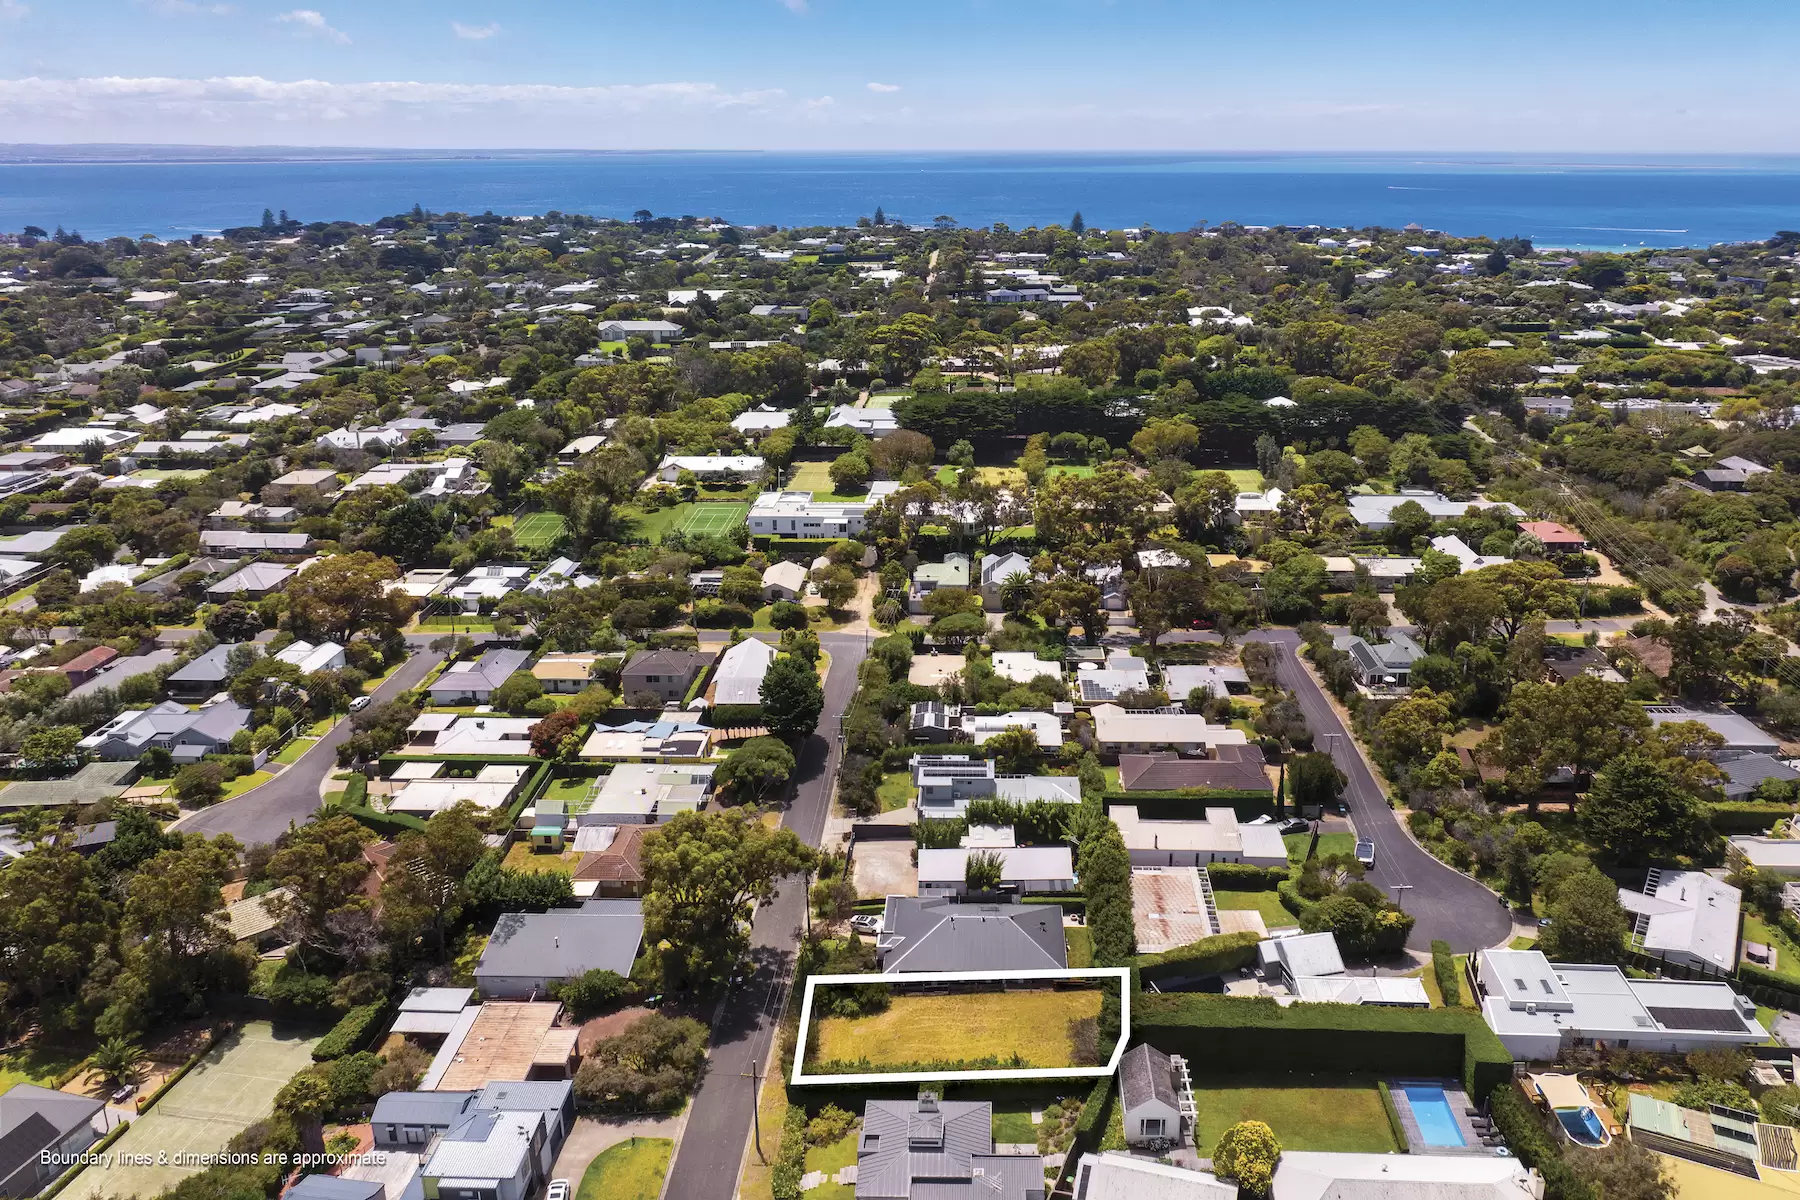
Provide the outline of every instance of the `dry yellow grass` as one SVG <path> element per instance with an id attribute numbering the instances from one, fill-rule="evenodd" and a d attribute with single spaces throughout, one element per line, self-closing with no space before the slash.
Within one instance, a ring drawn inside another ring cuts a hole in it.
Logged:
<path id="1" fill-rule="evenodd" d="M 895 996 L 885 1012 L 861 1018 L 828 1017 L 817 1021 L 817 1062 L 854 1062 L 865 1058 L 874 1068 L 932 1061 L 969 1061 L 991 1057 L 1009 1060 L 1016 1053 L 1031 1067 L 1044 1068 L 1073 1065 L 1074 1049 L 1068 1028 L 1071 1020 L 1099 1017 L 1103 992 L 1097 989 L 941 995 Z"/>

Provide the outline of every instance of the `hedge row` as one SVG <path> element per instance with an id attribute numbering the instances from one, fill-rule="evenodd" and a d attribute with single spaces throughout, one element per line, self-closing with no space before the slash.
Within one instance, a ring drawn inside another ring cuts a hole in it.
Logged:
<path id="1" fill-rule="evenodd" d="M 38 1194 L 37 1200 L 51 1200 L 67 1187 L 89 1164 L 85 1161 L 80 1161 L 70 1167 L 46 1190 Z M 86 1149 L 83 1153 L 91 1156 L 101 1154 L 122 1136 L 131 1126 L 132 1122 L 121 1120 L 105 1135 L 97 1142 Z"/>
<path id="2" fill-rule="evenodd" d="M 367 776 L 360 772 L 356 772 L 351 774 L 347 782 L 343 799 L 346 806 L 367 806 Z"/>
<path id="3" fill-rule="evenodd" d="M 334 1060 L 363 1049 L 371 1042 L 386 1013 L 387 1006 L 384 1000 L 350 1009 L 312 1049 L 312 1058 L 317 1062 Z"/>
<path id="4" fill-rule="evenodd" d="M 1133 961 L 1145 978 L 1155 981 L 1173 978 L 1206 978 L 1242 968 L 1255 961 L 1261 935 L 1247 931 L 1212 936 L 1156 954 L 1140 955 Z"/>
<path id="5" fill-rule="evenodd" d="M 1223 1072 L 1262 1070 L 1458 1077 L 1477 1102 L 1511 1076 L 1512 1057 L 1477 1012 L 1465 1009 L 1410 1009 L 1303 1003 L 1280 1006 L 1273 999 L 1230 997 L 1199 993 L 1151 993 L 1134 997 L 1133 1037 Z"/>
<path id="6" fill-rule="evenodd" d="M 1793 998 L 1792 1004 L 1783 1007 L 1800 1008 L 1800 981 L 1754 964 L 1744 963 L 1738 967 L 1737 976 L 1740 981 L 1746 984 L 1784 993 Z"/>
<path id="7" fill-rule="evenodd" d="M 1389 1086 L 1385 1081 L 1378 1081 L 1378 1091 L 1395 1143 L 1403 1153 L 1410 1152 L 1410 1142 L 1393 1100 Z"/>
<path id="8" fill-rule="evenodd" d="M 1445 940 L 1434 940 L 1431 944 L 1433 971 L 1444 1005 L 1454 1007 L 1458 1005 L 1461 995 L 1460 981 L 1451 948 Z"/>
<path id="9" fill-rule="evenodd" d="M 1532 1105 L 1522 1096 L 1517 1088 L 1509 1085 L 1498 1089 L 1491 1099 L 1490 1110 L 1493 1121 L 1512 1153 L 1526 1166 L 1538 1170 L 1545 1183 L 1544 1200 L 1597 1200 L 1594 1191 L 1569 1168 L 1561 1151 L 1560 1140 L 1550 1133 Z"/>
<path id="10" fill-rule="evenodd" d="M 1777 821 L 1792 817 L 1795 811 L 1787 805 L 1749 802 L 1707 804 L 1712 827 L 1720 834 L 1761 833 L 1770 829 Z"/>
<path id="11" fill-rule="evenodd" d="M 205 1044 L 193 1054 L 153 1092 L 146 1097 L 140 1097 L 136 1107 L 140 1115 L 161 1100 L 220 1040 L 217 1030 L 210 1031 Z"/>
<path id="12" fill-rule="evenodd" d="M 718 705 L 707 711 L 702 718 L 702 722 L 714 728 L 725 728 L 763 725 L 763 712 L 760 704 Z"/>
<path id="13" fill-rule="evenodd" d="M 1274 889 L 1288 879 L 1289 873 L 1286 867 L 1260 867 L 1252 864 L 1234 863 L 1208 864 L 1206 871 L 1214 886 L 1243 891 Z"/>
<path id="14" fill-rule="evenodd" d="M 771 1186 L 773 1200 L 802 1200 L 801 1180 L 804 1174 L 807 1120 L 805 1109 L 801 1105 L 790 1104 L 785 1115 L 780 1150 L 772 1173 Z"/>
<path id="15" fill-rule="evenodd" d="M 336 811 L 352 817 L 376 833 L 391 840 L 409 832 L 420 831 L 425 828 L 425 820 L 410 814 L 381 812 L 366 804 L 353 805 L 340 801 Z"/>

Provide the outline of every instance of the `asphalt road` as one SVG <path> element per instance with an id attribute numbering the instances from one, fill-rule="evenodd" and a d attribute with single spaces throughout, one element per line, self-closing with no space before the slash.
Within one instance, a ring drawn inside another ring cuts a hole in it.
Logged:
<path id="1" fill-rule="evenodd" d="M 695 1095 L 663 1195 L 682 1200 L 732 1200 L 736 1193 L 741 1163 L 750 1134 L 757 1097 L 749 1072 L 764 1067 L 785 1004 L 805 919 L 804 883 L 790 878 L 774 901 L 759 908 L 752 927 L 751 979 L 730 994 L 713 1029 L 707 1071 Z M 795 796 L 784 816 L 784 824 L 809 845 L 818 846 L 825 827 L 838 756 L 837 725 L 855 690 L 857 671 L 867 652 L 863 635 L 825 634 L 821 636 L 822 647 L 833 657 L 824 687 L 825 703 L 819 730 L 801 750 Z"/>
<path id="2" fill-rule="evenodd" d="M 270 781 L 241 796 L 203 810 L 179 824 L 181 832 L 199 832 L 212 836 L 228 832 L 248 846 L 272 841 L 290 828 L 310 821 L 320 804 L 320 786 L 329 774 L 337 769 L 336 750 L 351 735 L 350 721 L 340 721 L 298 759 Z M 373 693 L 374 703 L 385 701 L 418 685 L 443 656 L 415 646 L 413 655 Z"/>
<path id="3" fill-rule="evenodd" d="M 1295 657 L 1301 639 L 1293 630 L 1275 629 L 1248 634 L 1248 639 L 1268 642 L 1279 649 L 1278 680 L 1295 693 L 1319 748 L 1328 750 L 1348 780 L 1345 799 L 1358 834 L 1375 842 L 1375 865 L 1367 876 L 1417 918 L 1408 948 L 1427 951 L 1433 939 L 1447 940 L 1454 952 L 1464 953 L 1490 947 L 1505 939 L 1512 929 L 1509 913 L 1490 890 L 1445 865 L 1417 845 L 1399 826 L 1399 820 L 1353 739 L 1318 685 Z"/>

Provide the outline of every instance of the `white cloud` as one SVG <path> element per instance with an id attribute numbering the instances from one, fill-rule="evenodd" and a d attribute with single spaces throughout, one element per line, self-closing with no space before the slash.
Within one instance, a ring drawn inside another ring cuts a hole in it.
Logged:
<path id="1" fill-rule="evenodd" d="M 349 36 L 330 25 L 320 11 L 308 9 L 296 9 L 274 18 L 279 22 L 295 24 L 304 30 L 340 44 L 348 44 L 352 41 Z"/>
<path id="2" fill-rule="evenodd" d="M 480 26 L 473 26 L 452 20 L 451 26 L 456 36 L 461 39 L 475 41 L 485 40 L 499 33 L 501 28 L 499 24 L 495 22 Z"/>
<path id="3" fill-rule="evenodd" d="M 30 6 L 19 0 L 0 0 L 0 20 L 19 20 L 24 18 L 31 10 Z"/>
<path id="4" fill-rule="evenodd" d="M 870 92 L 879 93 L 895 93 L 901 91 L 901 85 L 870 81 L 865 85 Z"/>
<path id="5" fill-rule="evenodd" d="M 790 11 L 799 14 L 805 14 L 808 10 L 808 0 L 779 0 L 779 2 Z"/>

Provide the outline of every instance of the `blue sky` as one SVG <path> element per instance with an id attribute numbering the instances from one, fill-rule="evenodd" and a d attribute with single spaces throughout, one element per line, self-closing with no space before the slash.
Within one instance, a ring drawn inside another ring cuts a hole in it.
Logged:
<path id="1" fill-rule="evenodd" d="M 1206 0 L 540 0 L 0 0 L 0 140 L 437 147 L 879 149 L 1513 150 L 1657 153 L 1800 151 L 1800 75 L 1790 63 L 1800 12 L 1790 0 L 1573 0 L 1515 0 L 1507 5 L 1370 0 L 1358 5 L 1291 0 L 1276 5 Z"/>

